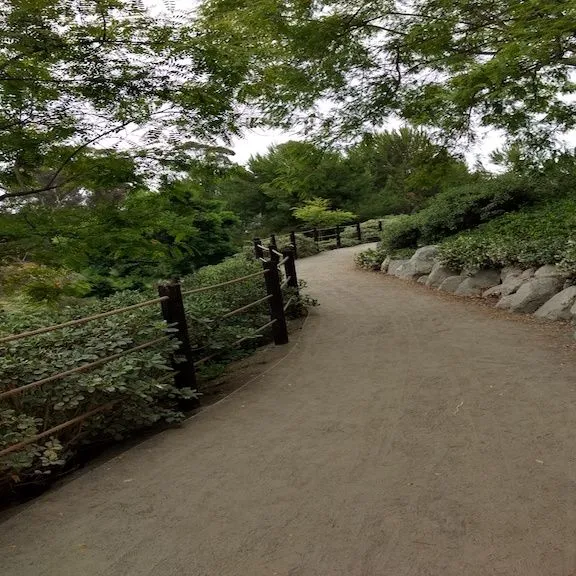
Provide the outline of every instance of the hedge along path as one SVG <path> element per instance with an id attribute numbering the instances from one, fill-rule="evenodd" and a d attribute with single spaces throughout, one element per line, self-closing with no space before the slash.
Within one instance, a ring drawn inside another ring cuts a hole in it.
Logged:
<path id="1" fill-rule="evenodd" d="M 353 268 L 354 248 L 324 253 L 298 262 L 299 273 L 321 305 L 312 311 L 298 342 L 288 344 L 289 355 L 260 378 L 175 429 L 156 436 L 48 493 L 0 524 L 0 567 L 10 576 L 106 576 L 209 575 L 230 576 L 311 575 L 326 576 L 483 576 L 490 574 L 533 576 L 568 576 L 576 570 L 576 454 L 573 441 L 576 428 L 576 358 L 567 329 L 533 323 L 468 302 L 446 298 L 411 283 Z"/>

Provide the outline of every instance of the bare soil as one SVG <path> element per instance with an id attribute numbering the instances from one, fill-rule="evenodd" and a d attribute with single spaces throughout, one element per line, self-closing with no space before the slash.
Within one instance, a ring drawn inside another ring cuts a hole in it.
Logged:
<path id="1" fill-rule="evenodd" d="M 353 255 L 359 247 L 321 254 L 299 262 L 299 271 L 321 303 L 281 356 L 261 365 L 236 391 L 195 415 L 180 428 L 161 433 L 40 497 L 0 524 L 0 574 L 10 576 L 373 576 L 571 576 L 576 574 L 576 356 L 569 326 L 538 323 L 380 275 L 354 270 Z"/>

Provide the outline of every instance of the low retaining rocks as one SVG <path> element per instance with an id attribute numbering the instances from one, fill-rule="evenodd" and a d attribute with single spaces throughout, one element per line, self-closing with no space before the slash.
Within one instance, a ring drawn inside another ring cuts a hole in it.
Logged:
<path id="1" fill-rule="evenodd" d="M 400 278 L 416 281 L 428 287 L 461 296 L 480 297 L 494 300 L 496 307 L 518 313 L 534 314 L 536 317 L 551 320 L 576 320 L 576 284 L 576 279 L 571 278 L 555 265 L 546 265 L 539 268 L 522 269 L 517 267 L 506 267 L 502 269 L 485 269 L 470 273 L 458 273 L 444 266 L 436 260 L 437 246 L 426 246 L 417 250 L 410 260 L 391 260 L 387 258 L 382 264 L 382 271 Z"/>

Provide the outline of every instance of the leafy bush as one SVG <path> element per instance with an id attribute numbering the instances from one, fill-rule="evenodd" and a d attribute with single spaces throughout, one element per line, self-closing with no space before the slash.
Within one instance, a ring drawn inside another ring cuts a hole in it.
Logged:
<path id="1" fill-rule="evenodd" d="M 386 259 L 387 255 L 386 250 L 382 248 L 377 248 L 375 249 L 368 249 L 358 253 L 355 257 L 355 261 L 358 266 L 365 269 L 379 271 L 382 263 Z"/>
<path id="2" fill-rule="evenodd" d="M 196 396 L 195 390 L 174 388 L 170 358 L 178 345 L 170 339 L 145 349 L 124 355 L 90 371 L 76 373 L 4 400 L 0 412 L 0 449 L 15 444 L 98 406 L 114 401 L 114 407 L 60 433 L 57 438 L 45 438 L 0 460 L 0 484 L 29 479 L 63 467 L 82 445 L 116 440 L 160 421 L 173 422 L 181 418 L 177 400 Z M 0 393 L 125 350 L 163 336 L 166 330 L 158 303 L 98 320 L 0 345 Z M 201 376 L 209 376 L 221 368 L 222 363 L 254 349 L 268 334 L 252 336 L 252 332 L 269 320 L 268 304 L 263 302 L 237 315 L 223 319 L 225 314 L 265 296 L 264 279 L 260 276 L 212 290 L 184 296 L 190 335 L 198 359 L 204 356 L 214 356 L 213 360 L 202 365 Z M 156 296 L 153 291 L 118 293 L 100 301 L 87 301 L 72 308 L 23 307 L 17 310 L 0 312 L 0 336 L 18 333 L 134 304 Z M 217 265 L 205 267 L 183 281 L 183 291 L 220 283 L 262 270 L 261 263 L 244 254 L 240 254 Z M 247 339 L 239 348 L 226 349 L 229 345 L 241 338 Z M 292 308 L 301 313 L 303 300 Z"/>
<path id="3" fill-rule="evenodd" d="M 173 421 L 178 419 L 177 398 L 194 395 L 191 390 L 175 390 L 168 358 L 176 347 L 174 341 L 168 340 L 149 348 L 127 354 L 90 371 L 77 373 L 3 400 L 0 412 L 0 449 L 9 446 L 111 401 L 117 402 L 112 408 L 60 433 L 57 440 L 46 438 L 0 460 L 0 471 L 17 479 L 45 473 L 64 464 L 83 443 L 115 439 L 161 420 Z M 3 344 L 0 359 L 0 391 L 6 391 L 128 349 L 162 336 L 165 329 L 156 305 L 131 311 L 84 324 Z M 0 335 L 7 335 L 58 323 L 143 301 L 148 295 L 128 292 L 72 309 L 54 310 L 40 308 L 0 313 Z"/>
<path id="4" fill-rule="evenodd" d="M 302 222 L 307 226 L 316 227 L 330 227 L 346 223 L 356 219 L 356 215 L 351 212 L 340 210 L 335 210 L 331 209 L 329 200 L 322 198 L 315 198 L 311 200 L 305 201 L 304 205 L 293 209 L 294 217 L 298 220 Z"/>
<path id="5" fill-rule="evenodd" d="M 298 254 L 298 258 L 303 258 L 317 254 L 320 251 L 313 238 L 312 238 L 300 233 L 296 233 L 296 241 Z M 289 235 L 282 235 L 277 238 L 277 243 L 280 250 L 284 249 L 291 244 Z"/>
<path id="6" fill-rule="evenodd" d="M 30 262 L 15 264 L 0 268 L 0 284 L 3 295 L 9 297 L 17 295 L 33 302 L 42 302 L 53 303 L 65 297 L 81 297 L 89 292 L 90 286 L 83 276 L 62 268 L 52 268 Z"/>
<path id="7" fill-rule="evenodd" d="M 535 181 L 507 174 L 490 180 L 446 190 L 436 195 L 423 210 L 413 215 L 399 217 L 384 226 L 383 244 L 391 249 L 417 246 L 436 242 L 461 231 L 471 229 L 506 213 L 530 204 L 537 198 Z"/>
<path id="8" fill-rule="evenodd" d="M 444 264 L 455 269 L 475 269 L 483 267 L 513 265 L 532 266 L 559 263 L 569 272 L 576 272 L 576 262 L 574 244 L 576 237 L 576 201 L 564 200 L 515 213 L 507 214 L 479 227 L 473 231 L 461 234 L 447 240 L 440 246 L 439 257 Z"/>

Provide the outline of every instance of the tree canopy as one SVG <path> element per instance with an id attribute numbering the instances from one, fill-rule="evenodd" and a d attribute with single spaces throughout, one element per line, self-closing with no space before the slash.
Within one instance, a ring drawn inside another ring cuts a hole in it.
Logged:
<path id="1" fill-rule="evenodd" d="M 220 47 L 209 35 L 199 33 L 190 15 L 151 15 L 138 0 L 100 0 L 93 2 L 78 0 L 3 0 L 0 15 L 0 201 L 31 196 L 58 188 L 73 181 L 95 146 L 113 148 L 130 154 L 140 168 L 156 174 L 159 165 L 179 168 L 188 162 L 190 153 L 211 144 L 235 131 L 239 113 L 236 106 L 239 81 L 244 77 L 245 69 L 241 59 L 232 59 L 219 53 Z"/>
<path id="2" fill-rule="evenodd" d="M 576 7 L 571 1 L 533 0 L 525 3 L 514 0 L 420 0 L 411 3 L 400 0 L 320 0 L 313 2 L 306 0 L 204 0 L 204 25 L 234 50 L 252 50 L 251 74 L 244 95 L 263 111 L 265 121 L 281 124 L 298 120 L 310 126 L 323 126 L 327 133 L 353 135 L 381 124 L 392 113 L 414 123 L 440 127 L 446 137 L 473 132 L 480 125 L 501 128 L 514 138 L 550 147 L 553 131 L 573 128 L 576 123 L 573 70 L 576 65 L 576 41 L 573 33 Z"/>

